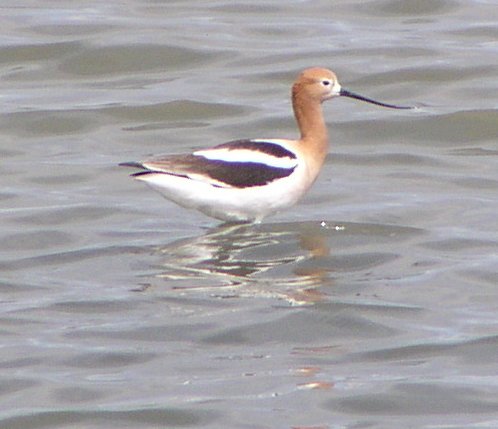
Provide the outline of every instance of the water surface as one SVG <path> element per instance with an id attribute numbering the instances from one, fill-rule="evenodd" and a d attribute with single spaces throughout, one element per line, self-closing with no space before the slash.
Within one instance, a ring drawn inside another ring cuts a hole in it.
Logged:
<path id="1" fill-rule="evenodd" d="M 165 427 L 242 428 L 498 428 L 498 231 L 498 130 L 496 65 L 498 32 L 494 1 L 350 1 L 276 2 L 177 1 L 63 2 L 3 2 L 0 50 L 0 145 L 2 186 L 0 190 L 0 283 L 1 287 L 0 418 L 1 428 L 161 428 Z M 289 100 L 289 86 L 299 71 L 315 64 L 335 69 L 344 87 L 387 102 L 418 105 L 417 111 L 393 111 L 345 99 L 330 101 L 325 107 L 332 143 L 331 152 L 318 182 L 299 205 L 256 226 L 222 226 L 200 214 L 177 207 L 126 175 L 116 164 L 157 154 L 187 151 L 237 138 L 297 136 Z"/>

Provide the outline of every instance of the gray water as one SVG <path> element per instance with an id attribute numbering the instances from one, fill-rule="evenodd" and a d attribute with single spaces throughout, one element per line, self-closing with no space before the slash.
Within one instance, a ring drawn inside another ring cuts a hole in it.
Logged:
<path id="1" fill-rule="evenodd" d="M 486 428 L 498 428 L 498 79 L 498 18 L 496 1 L 459 0 L 282 1 L 22 1 L 4 0 L 0 6 L 0 217 L 0 428 L 18 428 Z M 418 105 L 417 111 L 392 111 L 346 99 L 331 100 L 325 107 L 332 142 L 331 153 L 315 186 L 300 204 L 255 226 L 224 226 L 195 212 L 181 209 L 131 178 L 116 164 L 157 154 L 185 152 L 238 138 L 297 136 L 289 99 L 290 84 L 301 69 L 315 65 L 333 68 L 345 88 L 391 103 Z"/>

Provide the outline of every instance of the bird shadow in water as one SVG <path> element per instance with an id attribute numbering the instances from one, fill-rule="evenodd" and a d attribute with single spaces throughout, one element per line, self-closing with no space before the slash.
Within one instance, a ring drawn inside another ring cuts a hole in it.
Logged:
<path id="1" fill-rule="evenodd" d="M 312 303 L 324 300 L 339 278 L 345 278 L 351 283 L 363 277 L 378 267 L 391 263 L 400 257 L 393 245 L 420 233 L 419 229 L 397 226 L 373 224 L 325 222 L 294 222 L 267 224 L 226 224 L 210 229 L 201 236 L 178 240 L 163 246 L 156 246 L 153 251 L 161 260 L 157 267 L 160 272 L 156 274 L 156 280 L 161 278 L 172 290 L 192 293 L 196 292 L 224 297 L 245 296 L 267 296 L 281 298 L 296 304 Z"/>

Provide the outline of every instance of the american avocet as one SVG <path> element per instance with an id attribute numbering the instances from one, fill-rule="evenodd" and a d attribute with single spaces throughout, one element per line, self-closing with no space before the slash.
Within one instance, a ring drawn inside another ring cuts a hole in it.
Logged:
<path id="1" fill-rule="evenodd" d="M 382 103 L 354 93 L 342 88 L 333 72 L 323 68 L 308 68 L 301 73 L 292 86 L 292 105 L 301 136 L 298 140 L 274 139 L 256 139 L 236 140 L 184 155 L 173 155 L 155 158 L 141 162 L 127 162 L 119 165 L 140 168 L 139 172 L 132 174 L 134 178 L 143 181 L 172 201 L 184 207 L 196 209 L 211 217 L 230 222 L 259 222 L 266 216 L 295 204 L 313 184 L 323 164 L 328 151 L 328 134 L 321 107 L 323 101 L 339 96 L 344 96 L 395 109 L 408 109 L 412 107 Z"/>

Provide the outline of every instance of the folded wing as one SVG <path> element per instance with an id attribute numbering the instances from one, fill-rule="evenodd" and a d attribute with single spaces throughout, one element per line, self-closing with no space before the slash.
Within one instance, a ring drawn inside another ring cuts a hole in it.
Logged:
<path id="1" fill-rule="evenodd" d="M 297 157 L 292 151 L 282 146 L 281 141 L 243 140 L 238 140 L 220 145 L 209 149 L 198 151 L 188 155 L 176 155 L 157 158 L 137 164 L 129 163 L 124 165 L 142 168 L 144 170 L 133 174 L 134 177 L 150 174 L 167 174 L 182 177 L 186 179 L 204 182 L 216 187 L 222 187 L 243 188 L 267 185 L 273 181 L 287 177 L 293 172 L 297 165 Z"/>

